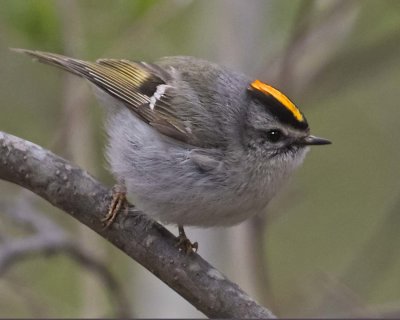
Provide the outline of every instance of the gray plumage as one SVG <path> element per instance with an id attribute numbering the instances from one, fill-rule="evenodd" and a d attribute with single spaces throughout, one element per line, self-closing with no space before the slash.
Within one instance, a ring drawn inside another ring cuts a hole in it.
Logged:
<path id="1" fill-rule="evenodd" d="M 47 53 L 18 49 L 37 58 L 42 62 L 55 65 L 89 80 L 94 86 L 96 94 L 106 107 L 107 113 L 106 130 L 109 137 L 106 153 L 110 167 L 117 180 L 125 183 L 128 193 L 137 208 L 165 223 L 206 227 L 231 225 L 236 224 L 262 211 L 296 167 L 301 164 L 308 149 L 307 145 L 329 143 L 325 140 L 309 135 L 308 125 L 304 121 L 304 128 L 288 125 L 262 100 L 252 95 L 249 90 L 252 80 L 246 76 L 209 62 L 191 57 L 165 57 L 153 64 L 123 60 L 103 59 L 95 63 L 83 61 Z M 274 135 L 272 131 L 279 132 L 279 140 L 275 141 Z M 281 105 L 283 118 L 288 111 Z"/>

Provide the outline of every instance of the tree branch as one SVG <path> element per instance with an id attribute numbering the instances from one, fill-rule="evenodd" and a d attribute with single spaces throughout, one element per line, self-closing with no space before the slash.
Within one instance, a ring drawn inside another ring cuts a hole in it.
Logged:
<path id="1" fill-rule="evenodd" d="M 60 254 L 64 253 L 81 265 L 97 276 L 104 286 L 111 300 L 117 317 L 120 318 L 127 318 L 132 316 L 131 309 L 127 297 L 118 283 L 112 274 L 102 262 L 94 258 L 65 233 L 61 227 L 37 210 L 36 211 L 27 191 L 23 191 L 14 205 L 4 205 L 0 204 L 1 211 L 17 224 L 21 225 L 34 231 L 32 235 L 18 239 L 11 237 L 6 237 L 2 242 L 0 238 L 0 276 L 15 263 L 21 260 L 37 255 Z"/>
<path id="2" fill-rule="evenodd" d="M 111 192 L 87 173 L 63 159 L 37 145 L 19 138 L 0 131 L 0 178 L 17 184 L 35 193 L 81 222 L 108 240 L 125 253 L 141 264 L 202 312 L 209 317 L 228 318 L 275 318 L 271 312 L 258 304 L 235 284 L 230 281 L 197 254 L 186 255 L 176 248 L 176 238 L 165 228 L 142 213 L 129 206 L 129 215 L 120 214 L 111 227 L 105 230 L 100 220 L 107 211 L 111 196 Z"/>

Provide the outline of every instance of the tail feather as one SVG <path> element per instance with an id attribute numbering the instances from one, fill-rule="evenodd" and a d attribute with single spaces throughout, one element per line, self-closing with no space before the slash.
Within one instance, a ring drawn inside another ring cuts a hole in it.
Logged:
<path id="1" fill-rule="evenodd" d="M 20 53 L 26 54 L 32 57 L 38 61 L 42 63 L 48 64 L 57 67 L 74 74 L 78 76 L 88 78 L 84 75 L 87 73 L 86 68 L 92 66 L 93 63 L 57 54 L 46 52 L 30 50 L 17 48 L 11 48 L 11 50 Z"/>
<path id="2" fill-rule="evenodd" d="M 171 87 L 166 81 L 170 76 L 167 72 L 160 67 L 154 64 L 115 59 L 101 59 L 96 62 L 85 61 L 53 53 L 23 49 L 10 49 L 16 52 L 26 54 L 34 58 L 40 62 L 54 66 L 84 78 L 109 95 L 122 102 L 128 108 L 150 125 L 154 127 L 162 133 L 179 140 L 188 141 L 188 134 L 186 131 L 186 125 L 179 117 L 171 104 Z"/>
<path id="3" fill-rule="evenodd" d="M 53 53 L 23 49 L 11 49 L 14 51 L 26 54 L 33 57 L 40 62 L 57 67 L 81 77 L 85 78 L 105 92 L 127 104 L 133 111 L 138 112 L 139 106 L 149 102 L 150 98 L 138 90 L 144 81 L 151 76 L 148 72 L 138 67 L 138 64 L 126 62 L 125 73 L 120 70 L 115 66 L 111 62 L 118 63 L 120 60 L 111 60 L 109 65 L 102 61 L 98 63 L 96 62 L 85 61 Z M 129 70 L 130 74 L 126 74 Z"/>

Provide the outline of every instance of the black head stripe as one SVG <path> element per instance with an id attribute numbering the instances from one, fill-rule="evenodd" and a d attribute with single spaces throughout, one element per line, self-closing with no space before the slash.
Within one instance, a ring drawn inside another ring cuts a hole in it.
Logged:
<path id="1" fill-rule="evenodd" d="M 258 100 L 265 106 L 269 113 L 275 117 L 281 122 L 291 126 L 292 127 L 299 130 L 308 130 L 308 124 L 303 114 L 303 121 L 299 121 L 287 108 L 283 106 L 281 102 L 271 95 L 266 94 L 258 90 L 250 89 L 248 90 L 252 97 L 256 98 Z"/>

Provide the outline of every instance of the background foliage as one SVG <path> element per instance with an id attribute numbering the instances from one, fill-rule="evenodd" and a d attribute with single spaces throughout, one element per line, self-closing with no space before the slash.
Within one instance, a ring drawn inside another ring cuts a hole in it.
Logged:
<path id="1" fill-rule="evenodd" d="M 201 254 L 280 317 L 400 315 L 400 261 L 397 249 L 400 239 L 400 171 L 399 112 L 400 50 L 400 1 L 278 0 L 263 1 L 220 0 L 212 1 L 168 0 L 124 1 L 88 0 L 84 1 L 4 0 L 0 2 L 0 129 L 32 141 L 72 160 L 111 186 L 114 180 L 107 171 L 102 151 L 105 139 L 102 127 L 102 113 L 84 81 L 70 77 L 52 68 L 35 63 L 8 50 L 11 46 L 63 53 L 84 59 L 104 57 L 150 60 L 167 55 L 193 55 L 226 65 L 277 86 L 289 95 L 306 114 L 313 133 L 332 139 L 333 146 L 311 149 L 303 166 L 285 189 L 260 217 L 229 229 L 189 230 L 190 237 L 199 241 Z M 48 255 L 36 255 L 14 264 L 0 275 L 0 317 L 111 317 L 117 315 L 114 303 L 105 285 L 89 271 L 67 256 L 53 252 Z M 189 317 L 202 315 L 148 273 L 88 230 L 35 198 L 33 206 L 58 224 L 87 251 L 111 270 L 129 301 L 129 315 L 141 317 Z M 6 208 L 27 195 L 14 186 L 2 181 L 0 188 L 0 251 L 6 239 L 26 237 L 29 232 L 5 216 Z"/>

